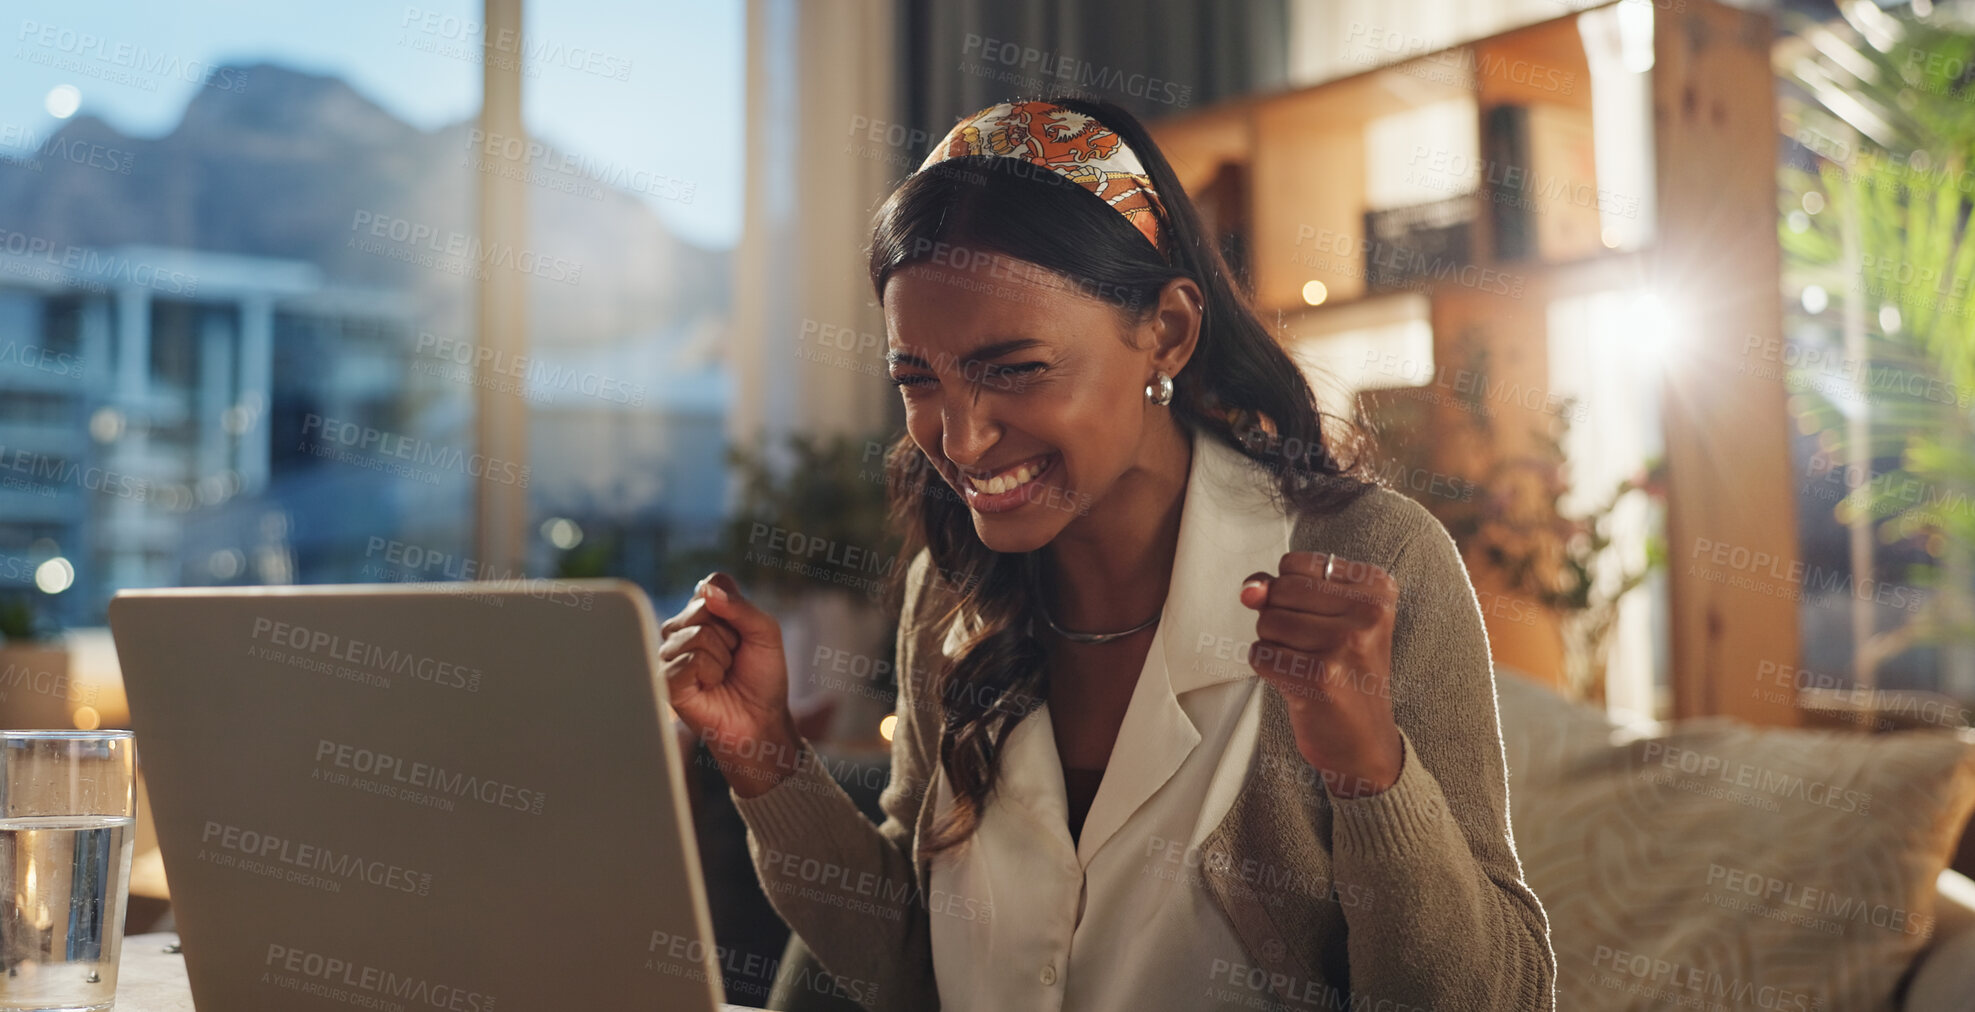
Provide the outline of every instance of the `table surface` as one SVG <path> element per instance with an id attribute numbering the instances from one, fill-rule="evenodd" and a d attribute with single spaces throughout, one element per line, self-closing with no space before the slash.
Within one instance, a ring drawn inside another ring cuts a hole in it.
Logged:
<path id="1" fill-rule="evenodd" d="M 120 956 L 116 1012 L 195 1012 L 183 957 L 178 952 L 178 935 L 171 933 L 158 933 L 125 937 Z M 750 1007 L 723 1004 L 721 1012 L 760 1012 Z"/>

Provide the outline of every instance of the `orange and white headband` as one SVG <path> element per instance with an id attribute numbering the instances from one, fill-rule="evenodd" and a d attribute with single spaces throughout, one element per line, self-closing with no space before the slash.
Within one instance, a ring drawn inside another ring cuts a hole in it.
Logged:
<path id="1" fill-rule="evenodd" d="M 1012 157 L 1043 167 L 1093 193 L 1126 218 L 1156 249 L 1160 248 L 1159 216 L 1165 211 L 1141 162 L 1120 136 L 1089 115 L 1045 101 L 1002 102 L 960 120 L 922 162 L 920 171 L 946 159 L 965 156 Z"/>

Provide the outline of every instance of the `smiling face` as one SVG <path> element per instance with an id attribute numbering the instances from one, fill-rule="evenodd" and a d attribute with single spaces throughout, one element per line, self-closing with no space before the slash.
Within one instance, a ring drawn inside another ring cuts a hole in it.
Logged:
<path id="1" fill-rule="evenodd" d="M 1025 262 L 998 256 L 974 258 L 964 267 L 922 262 L 893 273 L 883 290 L 891 377 L 901 390 L 909 434 L 942 477 L 967 503 L 981 542 L 996 552 L 1026 552 L 1042 547 L 1075 522 L 1106 513 L 1105 504 L 1144 466 L 1148 446 L 1178 433 L 1168 408 L 1150 404 L 1143 391 L 1157 369 L 1176 377 L 1191 354 L 1198 327 L 1199 288 L 1187 279 L 1167 283 L 1153 312 L 1135 322 L 1120 307 L 1121 299 L 1086 290 Z"/>

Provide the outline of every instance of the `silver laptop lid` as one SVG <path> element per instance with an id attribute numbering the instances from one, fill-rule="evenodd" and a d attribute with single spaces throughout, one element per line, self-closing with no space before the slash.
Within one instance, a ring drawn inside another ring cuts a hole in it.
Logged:
<path id="1" fill-rule="evenodd" d="M 195 1000 L 202 1012 L 368 1008 L 478 1012 L 595 1008 L 712 1011 L 720 997 L 718 972 L 681 767 L 665 712 L 654 612 L 639 587 L 619 581 L 517 583 L 136 591 L 117 595 L 109 610 Z"/>

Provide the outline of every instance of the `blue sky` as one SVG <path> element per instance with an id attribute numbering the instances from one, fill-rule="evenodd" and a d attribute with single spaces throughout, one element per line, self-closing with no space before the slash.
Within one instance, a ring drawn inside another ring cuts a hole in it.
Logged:
<path id="1" fill-rule="evenodd" d="M 77 0 L 27 0 L 10 6 L 5 54 L 0 57 L 0 145 L 20 136 L 45 137 L 60 125 L 44 106 L 48 92 L 66 83 L 81 91 L 81 112 L 98 115 L 127 133 L 153 137 L 171 131 L 192 94 L 200 66 L 267 61 L 338 76 L 405 121 L 429 129 L 474 116 L 480 97 L 480 65 L 462 57 L 479 52 L 479 4 L 444 0 L 208 0 L 197 3 Z M 690 202 L 646 197 L 676 235 L 702 245 L 730 248 L 740 235 L 745 6 L 738 0 L 535 0 L 527 7 L 525 114 L 531 132 L 588 160 L 692 183 Z"/>

